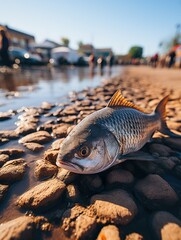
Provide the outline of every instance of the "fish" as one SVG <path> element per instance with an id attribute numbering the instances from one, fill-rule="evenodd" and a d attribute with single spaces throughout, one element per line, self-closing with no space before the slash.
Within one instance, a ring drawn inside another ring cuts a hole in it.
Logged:
<path id="1" fill-rule="evenodd" d="M 108 103 L 106 107 L 94 112 L 87 116 L 77 125 L 73 129 L 64 140 L 61 145 L 56 162 L 57 166 L 79 174 L 93 174 L 101 172 L 117 164 L 130 159 L 141 159 L 141 155 L 137 154 L 144 145 L 152 139 L 153 134 L 157 131 L 172 137 L 181 137 L 181 136 L 174 133 L 168 128 L 166 121 L 166 105 L 170 95 L 165 96 L 158 104 L 154 111 L 151 113 L 147 113 L 141 108 L 123 97 L 120 90 L 117 90 Z M 148 160 L 153 160 L 152 157 L 147 159 Z"/>

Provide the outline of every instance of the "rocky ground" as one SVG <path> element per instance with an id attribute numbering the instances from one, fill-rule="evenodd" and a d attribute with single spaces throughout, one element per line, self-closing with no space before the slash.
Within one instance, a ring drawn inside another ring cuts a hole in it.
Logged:
<path id="1" fill-rule="evenodd" d="M 0 114 L 0 121 L 14 120 L 14 125 L 5 130 L 0 130 L 0 240 L 21 239 L 60 239 L 121 240 L 119 239 L 132 240 L 150 239 L 181 240 L 181 139 L 175 139 L 156 133 L 152 142 L 143 147 L 143 155 L 146 159 L 148 152 L 155 158 L 154 162 L 134 160 L 125 162 L 99 174 L 89 175 L 78 175 L 59 168 L 55 164 L 60 145 L 63 140 L 76 124 L 87 115 L 106 106 L 108 101 L 117 89 L 121 89 L 124 96 L 143 108 L 148 112 L 152 112 L 159 101 L 164 96 L 170 93 L 170 99 L 167 106 L 168 114 L 168 125 L 172 129 L 181 133 L 181 90 L 176 88 L 172 89 L 162 85 L 156 86 L 146 78 L 128 73 L 106 81 L 97 88 L 84 90 L 78 93 L 74 92 L 70 94 L 67 103 L 61 103 L 54 105 L 45 102 L 39 107 L 25 108 Z"/>

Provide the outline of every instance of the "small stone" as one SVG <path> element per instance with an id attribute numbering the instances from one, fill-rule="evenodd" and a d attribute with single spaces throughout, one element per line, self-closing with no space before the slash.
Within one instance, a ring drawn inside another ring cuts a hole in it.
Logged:
<path id="1" fill-rule="evenodd" d="M 23 123 L 19 125 L 16 129 L 17 130 L 15 130 L 17 134 L 22 135 L 26 135 L 31 133 L 36 132 L 37 124 L 33 123 Z"/>
<path id="2" fill-rule="evenodd" d="M 171 153 L 173 152 L 172 149 L 167 146 L 166 146 L 162 144 L 154 143 L 150 145 L 149 150 L 151 153 L 157 153 L 160 155 L 158 156 L 168 157 L 170 154 Z"/>
<path id="3" fill-rule="evenodd" d="M 147 208 L 151 210 L 154 210 L 167 208 L 175 205 L 178 201 L 178 197 L 177 195 L 170 185 L 163 179 L 158 175 L 151 174 L 139 181 L 138 181 L 135 187 L 135 192 L 138 197 L 143 205 Z"/>
<path id="4" fill-rule="evenodd" d="M 36 168 L 35 166 L 34 174 L 36 177 L 36 178 L 40 180 L 52 177 L 54 175 L 58 172 L 58 168 L 54 165 L 47 161 L 43 160 L 38 160 L 36 163 Z"/>
<path id="5" fill-rule="evenodd" d="M 52 129 L 53 131 L 53 136 L 57 138 L 62 138 L 66 137 L 67 133 L 67 129 L 71 126 L 68 124 L 61 124 L 63 123 L 55 125 L 54 125 Z"/>
<path id="6" fill-rule="evenodd" d="M 86 239 L 91 237 L 96 229 L 96 225 L 97 226 L 95 217 L 92 217 L 82 214 L 81 215 L 77 217 L 76 222 L 75 231 L 75 235 L 77 239 Z"/>
<path id="7" fill-rule="evenodd" d="M 12 130 L 3 130 L 5 131 L 0 131 L 0 138 L 15 139 L 16 139 L 20 136 L 19 135 L 16 131 Z"/>
<path id="8" fill-rule="evenodd" d="M 42 144 L 40 143 L 46 143 L 52 140 L 52 138 L 50 134 L 48 132 L 44 131 L 41 131 L 33 133 L 27 135 L 19 140 L 19 143 L 23 144 L 24 143 L 29 143 L 31 142 L 38 143 Z"/>
<path id="9" fill-rule="evenodd" d="M 25 170 L 26 164 L 24 160 L 25 159 L 18 159 L 14 160 L 11 160 L 4 164 L 2 168 L 0 168 L 0 182 L 7 183 L 13 183 L 22 179 L 25 173 Z"/>
<path id="10" fill-rule="evenodd" d="M 90 190 L 92 192 L 100 192 L 98 191 L 102 190 L 103 186 L 103 184 L 102 180 L 98 174 L 93 174 L 95 175 L 83 175 L 81 180 L 80 182 L 82 183 L 82 187 L 87 193 L 87 190 L 90 194 Z"/>
<path id="11" fill-rule="evenodd" d="M 2 167 L 4 163 L 5 163 L 9 160 L 9 156 L 6 154 L 0 154 L 0 167 Z"/>
<path id="12" fill-rule="evenodd" d="M 100 194 L 94 195 L 91 199 L 92 206 L 91 206 L 96 212 L 96 214 L 99 219 L 103 224 L 108 223 L 127 225 L 134 218 L 137 213 L 137 207 L 135 203 L 131 197 L 126 191 L 119 189 L 115 190 L 114 190 Z"/>
<path id="13" fill-rule="evenodd" d="M 71 115 L 69 116 L 63 117 L 59 119 L 56 120 L 59 121 L 61 122 L 73 124 L 76 123 L 77 117 L 76 115 Z"/>
<path id="14" fill-rule="evenodd" d="M 145 161 L 146 162 L 140 161 L 136 161 L 134 162 L 138 169 L 142 171 L 143 173 L 148 174 L 160 174 L 164 172 L 162 168 L 160 168 L 156 162 L 155 160 L 155 162 L 151 162 Z"/>
<path id="15" fill-rule="evenodd" d="M 78 202 L 78 201 L 80 198 L 80 193 L 77 186 L 72 184 L 71 184 L 67 186 L 67 191 L 66 196 L 69 201 L 74 202 Z"/>
<path id="16" fill-rule="evenodd" d="M 164 138 L 163 140 L 165 144 L 174 149 L 176 149 L 180 151 L 181 149 L 181 138 Z"/>
<path id="17" fill-rule="evenodd" d="M 4 185 L 0 184 L 0 202 L 2 200 L 7 191 L 9 187 L 8 185 Z"/>
<path id="18" fill-rule="evenodd" d="M 38 185 L 37 185 L 19 197 L 17 201 L 17 205 L 20 207 L 36 210 L 47 210 L 47 208 L 52 207 L 62 195 L 65 189 L 65 184 L 61 181 L 56 178 L 49 180 L 43 182 Z"/>
<path id="19" fill-rule="evenodd" d="M 143 240 L 143 236 L 137 233 L 132 233 L 128 235 L 127 235 L 125 239 L 126 240 Z"/>
<path id="20" fill-rule="evenodd" d="M 13 158 L 22 156 L 25 152 L 23 149 L 9 148 L 11 149 L 2 149 L 0 150 L 0 154 L 6 154 L 10 156 L 10 157 L 14 157 Z"/>
<path id="21" fill-rule="evenodd" d="M 103 227 L 100 232 L 97 238 L 97 240 L 121 240 L 120 236 L 119 235 L 119 230 L 116 226 L 112 225 L 108 225 L 108 226 Z"/>
<path id="22" fill-rule="evenodd" d="M 0 240 L 30 240 L 34 239 L 34 235 L 36 228 L 32 217 L 27 216 L 23 216 L 1 224 L 0 227 Z"/>
<path id="23" fill-rule="evenodd" d="M 66 106 L 62 112 L 63 115 L 76 115 L 77 113 L 77 112 L 76 108 L 71 106 L 67 106 L 67 108 Z"/>
<path id="24" fill-rule="evenodd" d="M 46 122 L 37 127 L 37 131 L 42 131 L 43 130 L 44 131 L 51 132 L 52 130 L 53 125 L 57 122 L 54 120 L 50 120 Z"/>
<path id="25" fill-rule="evenodd" d="M 60 150 L 56 150 L 48 149 L 49 150 L 45 151 L 44 156 L 45 160 L 46 160 L 55 165 L 56 165 L 56 161 L 59 151 Z"/>
<path id="26" fill-rule="evenodd" d="M 61 143 L 62 143 L 65 138 L 60 138 L 62 139 L 58 139 L 54 141 L 51 145 L 52 149 L 55 150 L 59 150 L 60 148 Z"/>
<path id="27" fill-rule="evenodd" d="M 42 109 L 45 110 L 49 110 L 53 108 L 51 107 L 55 106 L 47 102 L 43 102 L 41 106 Z"/>
<path id="28" fill-rule="evenodd" d="M 181 165 L 177 165 L 176 167 L 175 165 L 174 171 L 175 175 L 179 178 L 181 178 Z"/>
<path id="29" fill-rule="evenodd" d="M 0 112 L 0 121 L 2 121 L 10 119 L 12 115 L 12 113 L 6 112 Z"/>
<path id="30" fill-rule="evenodd" d="M 181 221 L 175 217 L 175 216 L 168 212 L 164 211 L 160 211 L 160 212 L 155 213 L 152 219 L 152 227 L 156 237 L 159 239 L 166 240 L 180 240 L 181 238 Z"/>
<path id="31" fill-rule="evenodd" d="M 31 142 L 32 143 L 24 143 L 23 145 L 28 149 L 34 152 L 37 152 L 42 150 L 43 148 L 44 150 L 44 146 L 40 144 Z"/>
<path id="32" fill-rule="evenodd" d="M 127 184 L 125 185 L 133 183 L 134 179 L 134 177 L 131 172 L 121 169 L 116 169 L 114 170 L 113 170 L 107 174 L 106 178 L 106 182 L 109 184 L 113 184 L 117 183 L 122 184 Z"/>
<path id="33" fill-rule="evenodd" d="M 76 180 L 80 175 L 69 171 L 65 169 L 61 168 L 60 167 L 57 175 L 57 178 L 62 181 L 66 184 L 69 184 Z"/>
<path id="34" fill-rule="evenodd" d="M 92 212 L 90 215 L 90 212 L 85 208 L 81 206 L 77 205 L 76 206 L 72 208 L 65 211 L 63 215 L 63 223 L 62 227 L 67 235 L 70 237 L 73 237 L 77 239 L 94 239 L 93 237 L 96 227 L 96 219 Z"/>
<path id="35" fill-rule="evenodd" d="M 159 162 L 159 165 L 163 167 L 163 168 L 167 170 L 171 170 L 175 167 L 176 163 L 171 159 L 171 156 L 170 158 L 164 157 L 160 157 L 157 161 L 158 164 Z"/>

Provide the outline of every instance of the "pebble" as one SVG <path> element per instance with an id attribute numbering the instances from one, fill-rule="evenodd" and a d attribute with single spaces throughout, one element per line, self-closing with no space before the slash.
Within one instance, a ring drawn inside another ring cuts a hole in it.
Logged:
<path id="1" fill-rule="evenodd" d="M 97 216 L 100 220 L 100 222 L 104 223 L 110 223 L 117 224 L 126 225 L 133 220 L 133 219 L 137 213 L 137 207 L 134 201 L 130 195 L 125 191 L 121 189 L 118 189 L 114 190 L 95 195 L 91 197 L 91 201 L 92 207 L 95 211 Z"/>
<path id="2" fill-rule="evenodd" d="M 4 163 L 6 163 L 9 159 L 9 155 L 5 154 L 0 154 L 0 167 L 2 167 Z"/>
<path id="3" fill-rule="evenodd" d="M 0 131 L 0 138 L 15 139 L 16 139 L 20 136 L 19 135 L 16 131 L 12 130 L 3 130 L 5 131 Z"/>
<path id="4" fill-rule="evenodd" d="M 62 227 L 68 237 L 73 237 L 73 239 L 78 239 L 76 240 L 83 239 L 94 239 L 93 236 L 94 234 L 95 236 L 95 232 L 97 224 L 95 216 L 89 211 L 85 208 L 81 206 L 77 205 L 74 206 L 74 207 L 65 211 L 63 215 L 63 222 Z"/>
<path id="5" fill-rule="evenodd" d="M 145 161 L 136 161 L 134 162 L 136 166 L 139 170 L 145 174 L 159 174 L 163 173 L 163 169 L 160 167 L 159 166 L 155 160 L 155 162 L 149 161 L 151 162 Z"/>
<path id="6" fill-rule="evenodd" d="M 121 240 L 120 236 L 119 235 L 119 229 L 114 225 L 108 225 L 104 227 L 103 227 L 100 232 L 96 240 Z"/>
<path id="7" fill-rule="evenodd" d="M 77 239 L 83 239 L 92 238 L 95 233 L 94 233 L 96 229 L 97 225 L 95 217 L 89 216 L 85 214 L 82 214 L 76 218 L 75 225 L 75 235 Z"/>
<path id="8" fill-rule="evenodd" d="M 41 183 L 32 188 L 20 196 L 17 201 L 17 205 L 20 207 L 29 209 L 38 210 L 44 210 L 44 211 L 53 206 L 62 195 L 65 189 L 65 185 L 63 182 L 56 178 L 50 180 L 48 180 Z"/>
<path id="9" fill-rule="evenodd" d="M 13 158 L 18 157 L 22 157 L 20 156 L 24 155 L 25 151 L 23 149 L 13 148 L 5 149 L 7 148 L 3 149 L 1 149 L 0 152 L 0 154 L 6 154 L 10 157 L 12 158 L 13 156 Z"/>
<path id="10" fill-rule="evenodd" d="M 35 123 L 23 123 L 25 122 L 22 123 L 17 127 L 15 131 L 16 131 L 17 134 L 22 135 L 26 135 L 31 133 L 36 132 L 37 124 Z"/>
<path id="11" fill-rule="evenodd" d="M 79 177 L 80 177 L 80 175 L 69 171 L 65 169 L 61 168 L 59 168 L 57 176 L 58 179 L 62 181 L 66 184 L 69 184 L 73 182 Z"/>
<path id="12" fill-rule="evenodd" d="M 36 226 L 35 225 L 32 217 L 27 216 L 23 216 L 21 217 L 20 217 L 4 223 L 0 225 L 0 240 L 30 240 L 34 239 L 34 234 L 36 230 Z"/>
<path id="13" fill-rule="evenodd" d="M 0 202 L 2 200 L 6 193 L 9 187 L 8 185 L 4 185 L 0 184 Z"/>
<path id="14" fill-rule="evenodd" d="M 16 160 L 11 160 L 4 164 L 3 167 L 0 168 L 0 182 L 5 183 L 13 183 L 22 179 L 25 173 L 26 168 L 25 167 L 27 166 L 24 160 L 25 159 L 14 159 Z"/>
<path id="15" fill-rule="evenodd" d="M 54 137 L 57 138 L 62 138 L 66 137 L 67 133 L 67 129 L 71 126 L 69 124 L 65 124 L 59 123 L 61 124 L 54 125 L 52 128 L 52 132 Z"/>
<path id="16" fill-rule="evenodd" d="M 34 174 L 36 177 L 36 178 L 40 180 L 50 178 L 58 172 L 58 168 L 56 166 L 45 160 L 38 160 L 37 162 L 36 160 L 36 165 L 35 167 Z"/>
<path id="17" fill-rule="evenodd" d="M 68 200 L 68 201 L 75 202 L 79 202 L 79 201 L 81 197 L 80 198 L 80 193 L 78 187 L 76 185 L 72 184 L 70 184 L 69 186 L 68 184 L 66 191 L 67 189 L 66 196 Z"/>
<path id="18" fill-rule="evenodd" d="M 164 138 L 163 140 L 165 144 L 172 148 L 177 150 L 180 151 L 181 151 L 181 138 Z"/>
<path id="19" fill-rule="evenodd" d="M 7 120 L 11 118 L 12 114 L 8 112 L 0 112 L 0 121 L 2 121 Z"/>
<path id="20" fill-rule="evenodd" d="M 42 104 L 40 108 L 44 110 L 51 110 L 54 106 L 54 105 L 47 102 L 42 102 Z"/>
<path id="21" fill-rule="evenodd" d="M 61 143 L 62 143 L 65 138 L 60 138 L 62 139 L 58 139 L 54 141 L 51 145 L 52 149 L 55 150 L 59 150 L 60 148 Z"/>
<path id="22" fill-rule="evenodd" d="M 81 189 L 85 189 L 83 190 L 89 194 L 91 191 L 91 193 L 96 192 L 100 192 L 103 188 L 103 183 L 101 178 L 98 174 L 94 174 L 94 177 L 91 176 L 93 175 L 88 175 L 82 176 L 81 180 L 80 181 L 81 185 L 82 185 Z"/>
<path id="23" fill-rule="evenodd" d="M 168 212 L 164 211 L 159 211 L 154 214 L 152 220 L 152 228 L 156 238 L 157 236 L 157 239 L 168 240 L 180 240 L 181 238 L 181 221 L 175 217 L 175 216 Z"/>
<path id="24" fill-rule="evenodd" d="M 157 153 L 160 155 L 158 156 L 168 157 L 170 154 L 171 153 L 173 152 L 172 149 L 167 146 L 166 146 L 162 144 L 154 143 L 150 145 L 149 150 L 151 153 Z"/>
<path id="25" fill-rule="evenodd" d="M 178 197 L 177 195 L 170 185 L 163 179 L 158 175 L 154 174 L 151 174 L 145 177 L 145 178 L 138 181 L 135 187 L 135 192 L 136 196 L 140 199 L 141 203 L 147 208 L 151 210 L 155 210 L 164 209 L 175 205 L 178 201 Z"/>
<path id="26" fill-rule="evenodd" d="M 56 165 L 56 161 L 59 151 L 60 150 L 56 150 L 48 149 L 49 150 L 45 151 L 44 155 L 44 159 L 55 165 Z"/>
<path id="27" fill-rule="evenodd" d="M 44 149 L 44 146 L 38 143 L 35 143 L 31 142 L 29 143 L 24 143 L 23 145 L 28 149 L 34 152 L 36 152 L 40 151 Z"/>
<path id="28" fill-rule="evenodd" d="M 38 132 L 32 133 L 27 135 L 19 140 L 19 143 L 23 144 L 26 143 L 34 142 L 35 143 L 46 143 L 51 141 L 52 139 L 51 135 L 48 132 L 44 131 L 40 131 Z"/>
<path id="29" fill-rule="evenodd" d="M 132 233 L 128 235 L 127 235 L 125 239 L 126 240 L 143 240 L 144 239 L 143 236 L 137 233 Z"/>
<path id="30" fill-rule="evenodd" d="M 134 179 L 134 177 L 132 173 L 126 170 L 120 169 L 115 169 L 113 170 L 107 174 L 106 179 L 107 184 L 115 184 L 117 183 L 127 185 L 128 183 L 128 185 L 132 183 L 133 183 Z"/>

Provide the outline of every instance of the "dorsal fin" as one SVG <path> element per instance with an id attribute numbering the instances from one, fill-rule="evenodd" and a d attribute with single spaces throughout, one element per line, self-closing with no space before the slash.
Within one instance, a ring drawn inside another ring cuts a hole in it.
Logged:
<path id="1" fill-rule="evenodd" d="M 107 106 L 108 107 L 124 107 L 133 108 L 142 112 L 146 112 L 143 109 L 130 102 L 123 97 L 120 91 L 121 90 L 117 90 L 110 100 Z"/>

